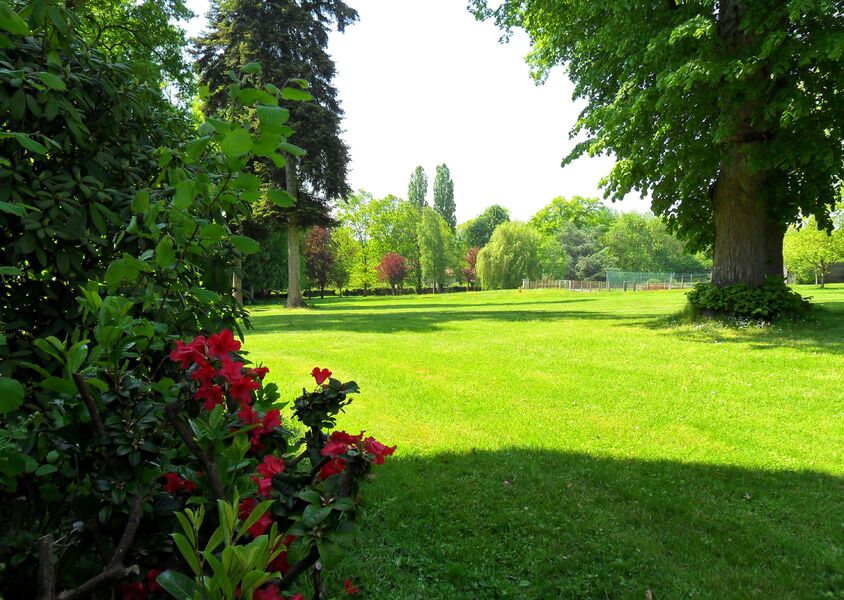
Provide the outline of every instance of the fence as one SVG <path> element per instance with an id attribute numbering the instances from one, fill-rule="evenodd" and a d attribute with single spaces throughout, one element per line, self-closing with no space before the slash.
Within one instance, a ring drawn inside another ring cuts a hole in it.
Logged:
<path id="1" fill-rule="evenodd" d="M 666 273 L 645 273 L 612 271 L 607 273 L 607 279 L 602 281 L 598 280 L 535 280 L 523 279 L 522 289 L 558 289 L 570 291 L 591 292 L 609 291 L 613 290 L 622 291 L 650 291 L 692 288 L 697 283 L 711 281 L 711 273 L 682 274 Z"/>

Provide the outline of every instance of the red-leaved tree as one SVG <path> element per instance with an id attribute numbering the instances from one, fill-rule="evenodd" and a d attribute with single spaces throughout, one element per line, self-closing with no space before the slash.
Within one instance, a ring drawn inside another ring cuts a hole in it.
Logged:
<path id="1" fill-rule="evenodd" d="M 405 258 L 396 252 L 390 252 L 383 257 L 376 269 L 379 280 L 388 282 L 395 295 L 398 285 L 399 287 L 407 276 L 407 268 Z"/>
<path id="2" fill-rule="evenodd" d="M 316 226 L 308 234 L 305 240 L 304 255 L 308 277 L 317 284 L 320 291 L 320 297 L 324 297 L 325 287 L 331 277 L 336 259 L 335 249 L 332 241 L 330 232 L 325 228 Z"/>
<path id="3" fill-rule="evenodd" d="M 463 270 L 463 271 L 467 284 L 470 288 L 474 288 L 476 280 L 476 266 L 477 258 L 480 248 L 478 247 L 473 247 L 468 252 L 465 258 L 467 265 Z"/>

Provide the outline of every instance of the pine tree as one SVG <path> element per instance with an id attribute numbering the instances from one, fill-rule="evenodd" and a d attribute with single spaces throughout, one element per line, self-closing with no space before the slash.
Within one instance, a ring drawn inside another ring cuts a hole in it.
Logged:
<path id="1" fill-rule="evenodd" d="M 194 53 L 201 83 L 209 87 L 211 93 L 204 110 L 211 113 L 224 109 L 226 92 L 230 83 L 228 72 L 250 62 L 258 62 L 263 69 L 254 75 L 262 83 L 282 83 L 297 79 L 307 80 L 312 101 L 299 103 L 291 107 L 289 125 L 297 134 L 291 139 L 305 154 L 292 147 L 286 157 L 286 164 L 266 161 L 255 168 L 267 170 L 275 184 L 286 189 L 297 200 L 294 208 L 279 208 L 266 201 L 256 210 L 261 226 L 270 231 L 284 225 L 288 230 L 288 307 L 302 306 L 300 247 L 301 231 L 309 226 L 330 224 L 329 205 L 333 201 L 346 196 L 350 190 L 347 182 L 349 149 L 341 137 L 342 112 L 333 83 L 335 65 L 327 51 L 329 31 L 335 26 L 340 32 L 357 19 L 357 12 L 340 0 L 311 0 L 307 2 L 292 0 L 215 0 L 210 11 L 210 31 L 198 40 Z"/>

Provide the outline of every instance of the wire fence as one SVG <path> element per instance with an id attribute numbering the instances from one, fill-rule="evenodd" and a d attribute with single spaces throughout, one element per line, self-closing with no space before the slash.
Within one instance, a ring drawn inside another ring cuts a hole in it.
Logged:
<path id="1" fill-rule="evenodd" d="M 668 273 L 611 271 L 607 273 L 607 280 L 557 280 L 545 279 L 537 280 L 523 279 L 522 289 L 555 289 L 584 292 L 617 291 L 652 291 L 678 289 L 688 289 L 701 282 L 710 282 L 712 273 L 686 273 L 682 274 Z"/>

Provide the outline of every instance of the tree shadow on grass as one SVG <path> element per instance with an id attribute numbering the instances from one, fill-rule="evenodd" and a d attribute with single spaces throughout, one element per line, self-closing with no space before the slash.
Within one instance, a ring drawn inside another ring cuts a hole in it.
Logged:
<path id="1" fill-rule="evenodd" d="M 833 301 L 815 305 L 805 318 L 797 320 L 781 320 L 769 325 L 728 326 L 716 321 L 702 320 L 696 323 L 690 323 L 680 315 L 672 315 L 644 320 L 636 325 L 643 326 L 664 331 L 669 334 L 699 343 L 712 343 L 745 344 L 756 350 L 763 350 L 787 347 L 814 353 L 844 354 L 844 302 Z"/>
<path id="2" fill-rule="evenodd" d="M 375 312 L 384 310 L 435 309 L 451 309 L 487 307 L 517 307 L 537 305 L 564 305 L 572 303 L 593 301 L 597 298 L 584 297 L 547 300 L 536 300 L 528 299 L 511 302 L 426 302 L 431 296 L 409 296 L 403 296 L 409 301 L 383 304 L 377 301 L 391 299 L 391 296 L 347 297 L 339 297 L 320 299 L 309 299 L 307 308 L 314 311 L 326 310 L 349 311 L 371 311 Z M 254 303 L 250 308 L 263 308 L 284 307 L 283 302 Z"/>
<path id="3" fill-rule="evenodd" d="M 349 313 L 341 311 L 320 311 L 263 315 L 257 312 L 251 316 L 252 332 L 257 333 L 278 333 L 286 331 L 304 332 L 309 331 L 335 331 L 365 333 L 393 333 L 412 332 L 416 333 L 435 332 L 451 323 L 469 321 L 491 321 L 510 323 L 538 321 L 551 322 L 566 319 L 611 320 L 640 320 L 654 315 L 640 314 L 623 314 L 593 311 L 537 310 L 460 310 L 429 311 L 411 310 L 364 313 Z"/>
<path id="4" fill-rule="evenodd" d="M 363 522 L 364 540 L 340 571 L 358 574 L 367 597 L 401 599 L 549 599 L 556 598 L 645 599 L 649 589 L 655 598 L 843 598 L 844 589 L 844 478 L 812 472 L 782 472 L 660 461 L 620 460 L 544 450 L 510 449 L 493 452 L 450 453 L 423 457 L 393 457 L 366 492 L 369 508 Z"/>

